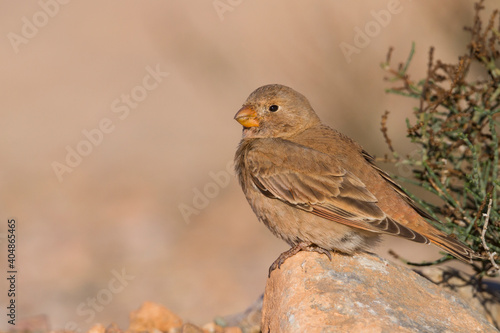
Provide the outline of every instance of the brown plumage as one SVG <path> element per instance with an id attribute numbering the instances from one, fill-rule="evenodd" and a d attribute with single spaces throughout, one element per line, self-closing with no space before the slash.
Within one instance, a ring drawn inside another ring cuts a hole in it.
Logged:
<path id="1" fill-rule="evenodd" d="M 304 96 L 290 88 L 280 85 L 269 85 L 258 88 L 251 94 L 234 118 L 243 125 L 243 136 L 235 156 L 235 165 L 240 184 L 247 199 L 258 218 L 276 235 L 292 246 L 290 250 L 282 254 L 270 268 L 270 272 L 281 265 L 285 259 L 301 250 L 317 251 L 331 256 L 329 251 L 334 250 L 349 254 L 361 250 L 366 250 L 376 243 L 381 233 L 397 236 L 421 243 L 434 243 L 462 261 L 468 261 L 479 256 L 465 245 L 435 228 L 424 219 L 432 219 L 415 204 L 387 174 L 375 165 L 372 157 L 358 144 L 346 136 L 322 123 Z"/>

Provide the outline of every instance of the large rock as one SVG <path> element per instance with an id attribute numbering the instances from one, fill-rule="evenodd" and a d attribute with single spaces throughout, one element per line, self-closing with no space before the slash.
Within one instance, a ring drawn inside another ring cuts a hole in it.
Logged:
<path id="1" fill-rule="evenodd" d="M 267 282 L 263 305 L 262 332 L 302 332 L 438 332 L 443 333 L 498 332 L 484 317 L 473 309 L 457 295 L 433 284 L 425 278 L 406 268 L 392 264 L 376 256 L 368 254 L 360 254 L 353 256 L 334 254 L 331 263 L 325 255 L 308 252 L 301 252 L 286 260 L 282 267 L 273 272 Z"/>

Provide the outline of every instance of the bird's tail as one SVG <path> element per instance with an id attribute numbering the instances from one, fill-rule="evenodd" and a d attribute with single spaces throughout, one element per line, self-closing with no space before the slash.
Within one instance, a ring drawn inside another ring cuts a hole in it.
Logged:
<path id="1" fill-rule="evenodd" d="M 471 249 L 460 241 L 450 236 L 443 234 L 433 234 L 431 235 L 427 235 L 427 238 L 434 244 L 440 247 L 458 259 L 464 262 L 468 263 L 472 263 L 472 260 L 477 259 L 483 259 L 484 257 Z"/>

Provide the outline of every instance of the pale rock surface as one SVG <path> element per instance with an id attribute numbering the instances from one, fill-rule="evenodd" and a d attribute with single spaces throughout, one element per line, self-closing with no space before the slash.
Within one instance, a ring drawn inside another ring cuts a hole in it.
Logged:
<path id="1" fill-rule="evenodd" d="M 484 317 L 473 309 L 456 294 L 447 291 L 408 269 L 391 263 L 371 254 L 360 254 L 350 256 L 334 253 L 332 262 L 324 255 L 308 252 L 301 252 L 286 260 L 282 267 L 273 272 L 267 282 L 263 305 L 262 322 L 262 333 L 295 332 L 414 332 L 467 333 L 474 332 L 491 333 L 498 332 Z"/>

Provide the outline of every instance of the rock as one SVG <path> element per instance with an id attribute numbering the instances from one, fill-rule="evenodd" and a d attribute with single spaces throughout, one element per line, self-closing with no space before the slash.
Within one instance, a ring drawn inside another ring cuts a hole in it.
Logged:
<path id="1" fill-rule="evenodd" d="M 130 324 L 128 329 L 125 333 L 242 333 L 241 327 L 233 326 L 224 327 L 220 326 L 215 323 L 208 323 L 201 328 L 191 323 L 184 323 L 179 317 L 163 306 L 152 302 L 144 302 L 142 306 L 137 310 L 130 313 Z M 112 324 L 106 328 L 100 324 L 96 324 L 86 333 L 123 333 L 116 324 Z M 74 332 L 56 332 L 59 333 L 76 333 Z"/>
<path id="2" fill-rule="evenodd" d="M 123 332 L 116 323 L 112 323 L 105 329 L 105 333 L 123 333 Z M 99 326 L 98 324 L 97 326 Z"/>
<path id="3" fill-rule="evenodd" d="M 95 325 L 91 327 L 87 333 L 104 333 L 106 332 L 106 328 L 101 324 L 95 324 Z"/>
<path id="4" fill-rule="evenodd" d="M 214 323 L 209 323 L 205 325 L 201 328 L 192 324 L 188 323 L 187 323 L 182 326 L 180 333 L 242 333 L 241 329 L 238 327 L 222 327 Z"/>
<path id="5" fill-rule="evenodd" d="M 262 332 L 432 332 L 468 333 L 473 332 L 498 332 L 490 323 L 457 295 L 438 286 L 405 267 L 394 265 L 374 255 L 368 254 L 360 254 L 350 256 L 334 253 L 332 262 L 324 255 L 308 252 L 301 252 L 286 260 L 279 270 L 274 270 L 267 282 L 263 303 L 262 324 Z"/>
<path id="6" fill-rule="evenodd" d="M 229 328 L 231 326 L 240 328 L 243 333 L 260 333 L 261 331 L 262 311 L 263 293 L 254 303 L 243 312 L 223 317 L 219 317 L 215 319 L 215 323 L 221 326 Z"/>
<path id="7" fill-rule="evenodd" d="M 202 328 L 204 332 L 211 333 L 224 333 L 224 328 L 220 326 L 213 322 L 211 322 L 206 324 L 202 327 Z"/>
<path id="8" fill-rule="evenodd" d="M 242 332 L 241 328 L 237 327 L 228 327 L 224 328 L 224 329 L 223 333 L 242 333 Z"/>
<path id="9" fill-rule="evenodd" d="M 185 323 L 181 328 L 180 333 L 205 333 L 202 329 L 198 327 L 193 324 L 189 323 Z"/>
<path id="10" fill-rule="evenodd" d="M 135 311 L 130 314 L 130 322 L 129 331 L 156 333 L 159 331 L 165 332 L 182 327 L 182 319 L 176 315 L 165 307 L 156 303 L 148 302 L 144 302 L 140 309 Z"/>

